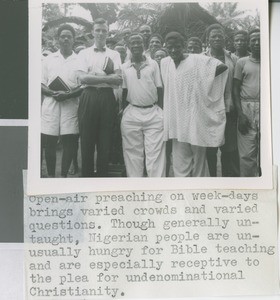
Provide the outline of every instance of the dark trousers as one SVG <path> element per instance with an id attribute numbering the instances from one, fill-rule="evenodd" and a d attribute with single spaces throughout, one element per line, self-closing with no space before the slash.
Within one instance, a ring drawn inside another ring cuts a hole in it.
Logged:
<path id="1" fill-rule="evenodd" d="M 68 172 L 72 161 L 75 157 L 75 154 L 77 158 L 78 142 L 79 135 L 77 134 L 68 134 L 66 135 L 61 135 L 61 139 L 63 147 L 63 151 L 61 169 L 61 176 L 63 177 L 67 177 Z"/>
<path id="2" fill-rule="evenodd" d="M 57 148 L 58 136 L 54 136 L 43 134 L 41 134 L 41 163 L 42 165 L 43 149 L 45 149 L 45 157 L 48 175 L 50 177 L 55 177 L 56 161 L 56 152 Z M 68 172 L 77 147 L 78 141 L 78 134 L 67 134 L 60 136 L 62 142 L 63 148 L 62 160 L 61 167 L 61 177 L 67 177 Z"/>
<path id="3" fill-rule="evenodd" d="M 41 164 L 42 166 L 43 149 L 45 149 L 45 157 L 48 175 L 50 177 L 55 177 L 56 157 L 56 150 L 58 138 L 58 136 L 47 135 L 45 134 L 41 134 Z"/>
<path id="4" fill-rule="evenodd" d="M 221 151 L 221 155 L 222 177 L 240 177 L 239 159 L 239 155 L 237 145 L 237 114 L 234 112 L 226 113 L 225 143 L 220 149 Z M 209 171 L 211 177 L 217 177 L 217 155 L 218 147 L 208 147 L 206 152 Z"/>
<path id="5" fill-rule="evenodd" d="M 116 103 L 112 88 L 91 88 L 86 88 L 81 96 L 78 113 L 79 125 L 81 144 L 82 168 L 82 177 L 94 177 L 94 158 L 95 146 L 97 149 L 97 177 L 108 177 L 108 166 L 112 141 L 113 128 L 115 120 Z"/>

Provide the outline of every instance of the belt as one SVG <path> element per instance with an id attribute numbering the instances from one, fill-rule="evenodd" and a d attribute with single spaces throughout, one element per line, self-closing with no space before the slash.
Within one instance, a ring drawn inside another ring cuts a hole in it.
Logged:
<path id="1" fill-rule="evenodd" d="M 130 104 L 133 106 L 139 108 L 144 108 L 142 109 L 149 108 L 153 108 L 151 107 L 155 106 L 155 103 L 150 105 L 144 106 L 138 106 L 140 105 Z"/>
<path id="2" fill-rule="evenodd" d="M 103 91 L 107 90 L 111 90 L 114 88 L 108 87 L 100 87 L 88 86 L 84 89 L 93 89 L 99 91 L 105 90 Z"/>

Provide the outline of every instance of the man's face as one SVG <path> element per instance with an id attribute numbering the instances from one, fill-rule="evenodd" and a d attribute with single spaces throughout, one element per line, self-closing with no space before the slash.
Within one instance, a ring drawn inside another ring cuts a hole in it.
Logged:
<path id="1" fill-rule="evenodd" d="M 74 38 L 72 32 L 69 30 L 62 30 L 59 36 L 59 41 L 60 49 L 72 49 L 73 47 L 74 42 Z"/>
<path id="2" fill-rule="evenodd" d="M 153 52 L 162 47 L 162 44 L 159 38 L 157 37 L 152 37 L 149 43 L 149 48 L 151 52 Z"/>
<path id="3" fill-rule="evenodd" d="M 156 60 L 159 65 L 160 63 L 160 61 L 164 58 L 166 57 L 166 53 L 165 52 L 161 50 L 157 50 L 154 55 L 154 59 Z"/>
<path id="4" fill-rule="evenodd" d="M 260 55 L 260 34 L 259 32 L 255 32 L 250 35 L 250 39 L 249 42 L 250 48 L 253 54 Z"/>
<path id="5" fill-rule="evenodd" d="M 200 54 L 202 52 L 202 48 L 201 48 L 200 44 L 194 41 L 190 41 L 189 43 L 188 41 L 187 48 L 187 53 L 198 54 Z"/>
<path id="6" fill-rule="evenodd" d="M 108 26 L 105 24 L 95 24 L 93 28 L 93 29 L 92 33 L 94 37 L 94 41 L 97 42 L 106 44 L 106 39 L 108 35 Z"/>
<path id="7" fill-rule="evenodd" d="M 125 42 L 128 43 L 128 39 L 131 34 L 131 30 L 128 28 L 127 28 L 123 30 L 122 35 Z"/>
<path id="8" fill-rule="evenodd" d="M 148 25 L 142 25 L 139 30 L 140 32 L 143 36 L 146 41 L 148 41 L 150 39 L 151 35 L 151 27 Z"/>
<path id="9" fill-rule="evenodd" d="M 237 34 L 234 38 L 234 48 L 239 51 L 241 50 L 242 51 L 247 51 L 247 40 L 245 35 L 243 34 Z"/>
<path id="10" fill-rule="evenodd" d="M 118 52 L 119 52 L 121 59 L 121 61 L 123 64 L 126 57 L 126 49 L 124 47 L 120 46 L 117 46 L 113 49 L 116 50 Z"/>
<path id="11" fill-rule="evenodd" d="M 169 39 L 166 43 L 166 48 L 170 56 L 174 61 L 175 62 L 180 62 L 183 58 L 184 47 L 183 43 L 176 39 Z"/>
<path id="12" fill-rule="evenodd" d="M 210 47 L 211 48 L 219 50 L 223 48 L 224 48 L 225 42 L 225 37 L 224 33 L 222 29 L 214 29 L 210 32 L 208 40 Z"/>
<path id="13" fill-rule="evenodd" d="M 129 42 L 129 48 L 133 56 L 135 56 L 142 55 L 144 51 L 144 43 L 142 37 L 140 36 L 135 35 L 135 36 L 130 37 Z"/>

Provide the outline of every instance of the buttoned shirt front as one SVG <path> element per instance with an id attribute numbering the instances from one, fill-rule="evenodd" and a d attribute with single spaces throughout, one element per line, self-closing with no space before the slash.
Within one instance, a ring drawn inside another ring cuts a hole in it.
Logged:
<path id="1" fill-rule="evenodd" d="M 147 57 L 146 59 L 138 70 L 135 67 L 135 63 L 130 60 L 122 65 L 123 79 L 123 87 L 128 89 L 127 101 L 133 105 L 146 106 L 156 103 L 158 101 L 157 88 L 162 87 L 160 72 L 157 62 Z"/>
<path id="2" fill-rule="evenodd" d="M 104 49 L 106 51 L 96 51 L 96 46 L 94 45 L 92 46 L 79 52 L 79 58 L 78 71 L 82 71 L 88 74 L 97 75 L 106 75 L 106 74 L 103 70 L 104 65 L 106 57 L 107 57 L 111 58 L 114 64 L 114 71 L 122 69 L 121 68 L 121 60 L 120 55 L 117 51 L 109 49 L 109 48 L 105 46 Z M 101 83 L 103 84 L 96 84 L 91 86 L 98 87 L 107 87 L 116 88 L 116 86 L 114 85 L 110 85 L 106 83 Z"/>

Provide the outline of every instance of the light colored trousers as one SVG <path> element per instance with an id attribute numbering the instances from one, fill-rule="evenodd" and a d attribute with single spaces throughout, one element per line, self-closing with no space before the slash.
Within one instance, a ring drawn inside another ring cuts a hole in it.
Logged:
<path id="1" fill-rule="evenodd" d="M 259 141 L 260 143 L 259 136 L 259 101 L 241 101 L 242 110 L 244 114 L 248 117 L 250 123 L 250 127 L 248 133 L 244 135 L 237 131 L 237 140 L 240 159 L 240 177 L 255 177 L 260 176 L 259 152 Z"/>
<path id="2" fill-rule="evenodd" d="M 129 177 L 144 177 L 144 165 L 145 163 L 148 177 L 164 177 L 166 164 L 165 153 L 165 143 L 163 140 L 163 112 L 161 108 L 156 105 L 150 108 L 140 108 L 130 105 L 124 110 L 121 126 L 123 148 L 123 152 L 127 175 Z"/>
<path id="3" fill-rule="evenodd" d="M 208 165 L 206 155 L 206 149 L 208 148 L 193 145 L 183 142 L 179 142 L 175 139 L 173 139 L 172 148 L 173 168 L 175 177 L 208 177 L 209 175 Z"/>

